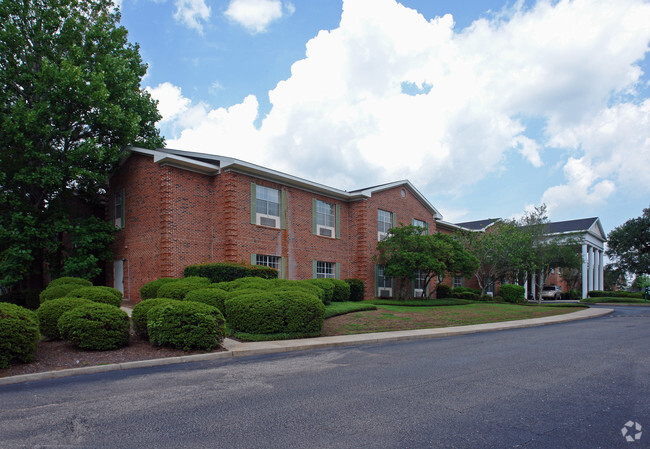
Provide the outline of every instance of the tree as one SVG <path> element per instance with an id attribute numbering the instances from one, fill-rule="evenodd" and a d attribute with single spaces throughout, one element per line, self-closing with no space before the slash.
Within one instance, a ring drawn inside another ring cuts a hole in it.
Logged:
<path id="1" fill-rule="evenodd" d="M 126 146 L 131 144 L 151 148 L 162 146 L 164 142 L 154 124 L 160 119 L 155 102 L 139 85 L 147 69 L 139 54 L 139 47 L 128 42 L 126 29 L 118 25 L 121 17 L 109 0 L 0 0 L 0 211 L 0 283 L 9 286 L 30 278 L 35 287 L 42 282 L 44 265 L 53 275 L 66 274 L 91 278 L 100 272 L 95 262 L 105 257 L 114 229 L 93 215 L 103 216 L 102 193 L 110 171 L 118 162 Z"/>
<path id="2" fill-rule="evenodd" d="M 390 229 L 388 237 L 377 243 L 378 254 L 376 258 L 377 263 L 384 266 L 386 276 L 398 279 L 400 299 L 406 297 L 405 290 L 414 282 L 416 270 L 425 273 L 424 285 L 428 285 L 431 280 L 438 275 L 448 273 L 455 275 L 468 275 L 475 271 L 478 264 L 476 258 L 464 250 L 460 244 L 452 236 L 441 234 L 423 235 L 420 227 L 410 225 Z"/>
<path id="3" fill-rule="evenodd" d="M 549 221 L 546 210 L 546 206 L 543 204 L 524 215 L 519 223 L 523 230 L 529 234 L 532 245 L 526 249 L 523 265 L 529 273 L 538 273 L 537 299 L 541 304 L 541 293 L 546 280 L 552 269 L 557 268 L 564 270 L 577 269 L 581 266 L 582 262 L 579 246 L 580 241 L 569 236 L 555 236 L 549 235 L 547 225 Z"/>
<path id="4" fill-rule="evenodd" d="M 627 285 L 626 272 L 618 268 L 613 264 L 610 263 L 605 266 L 603 271 L 604 275 L 604 287 L 605 291 L 612 291 L 620 289 L 624 289 Z"/>
<path id="5" fill-rule="evenodd" d="M 650 276 L 646 275 L 637 275 L 633 281 L 632 283 L 632 287 L 634 290 L 643 291 L 646 287 L 650 286 Z"/>
<path id="6" fill-rule="evenodd" d="M 456 237 L 462 244 L 465 249 L 478 259 L 479 265 L 474 275 L 483 294 L 491 287 L 507 278 L 515 278 L 517 273 L 525 267 L 525 262 L 528 257 L 528 249 L 532 247 L 532 238 L 530 233 L 524 231 L 514 220 L 500 220 L 484 232 L 473 232 L 469 231 L 456 233 Z"/>
<path id="7" fill-rule="evenodd" d="M 641 217 L 630 219 L 610 232 L 608 240 L 608 247 L 606 254 L 613 260 L 616 267 L 626 272 L 638 275 L 650 274 L 650 207 L 645 209 Z"/>

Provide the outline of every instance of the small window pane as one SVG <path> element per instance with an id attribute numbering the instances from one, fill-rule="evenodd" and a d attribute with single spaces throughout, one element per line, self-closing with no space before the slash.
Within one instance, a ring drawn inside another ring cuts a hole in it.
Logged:
<path id="1" fill-rule="evenodd" d="M 273 189 L 262 186 L 256 186 L 256 212 L 261 214 L 280 217 L 280 193 L 277 189 Z"/>

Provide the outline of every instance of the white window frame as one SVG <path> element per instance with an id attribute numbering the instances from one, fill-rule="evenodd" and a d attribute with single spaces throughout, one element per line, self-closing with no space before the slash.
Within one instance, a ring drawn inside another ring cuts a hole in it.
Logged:
<path id="1" fill-rule="evenodd" d="M 427 233 L 427 224 L 425 221 L 417 219 L 413 219 L 413 225 L 416 226 L 420 227 L 422 228 L 421 235 L 426 235 Z"/>
<path id="2" fill-rule="evenodd" d="M 380 209 L 378 209 L 377 221 L 378 223 L 378 241 L 384 240 L 388 235 L 388 230 L 393 227 L 393 213 L 391 212 Z M 388 217 L 388 221 L 384 220 Z"/>
<path id="3" fill-rule="evenodd" d="M 320 279 L 321 278 L 325 278 L 336 279 L 336 263 L 332 262 L 316 261 L 316 278 Z"/>
<path id="4" fill-rule="evenodd" d="M 453 276 L 452 280 L 452 284 L 453 288 L 463 287 L 463 277 Z"/>
<path id="5" fill-rule="evenodd" d="M 278 270 L 278 272 L 280 271 L 281 261 L 281 256 L 267 255 L 256 254 L 256 265 L 264 266 Z"/>
<path id="6" fill-rule="evenodd" d="M 329 238 L 336 238 L 336 205 L 332 203 L 328 203 L 320 200 L 316 200 L 316 229 L 317 235 Z M 323 235 L 321 230 L 330 230 L 330 235 Z M 325 208 L 329 208 L 329 213 L 325 212 Z"/>
<path id="7" fill-rule="evenodd" d="M 257 225 L 275 228 L 281 228 L 281 223 L 280 216 L 282 199 L 280 190 L 258 185 L 255 187 L 256 202 L 255 200 L 256 214 L 256 223 Z M 262 224 L 262 219 L 274 220 L 276 226 L 270 226 L 266 224 Z M 269 204 L 277 204 L 277 215 L 269 208 Z M 277 196 L 277 202 L 272 198 L 270 198 L 272 192 Z M 265 210 L 261 210 L 261 202 L 265 203 L 262 208 Z"/>

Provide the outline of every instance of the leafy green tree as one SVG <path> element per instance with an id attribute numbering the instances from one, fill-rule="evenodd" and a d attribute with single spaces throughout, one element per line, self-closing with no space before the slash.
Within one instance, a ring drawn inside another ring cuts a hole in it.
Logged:
<path id="1" fill-rule="evenodd" d="M 604 274 L 604 289 L 607 291 L 613 291 L 619 289 L 624 289 L 627 285 L 626 273 L 615 265 L 610 263 L 610 264 L 605 265 L 603 272 Z"/>
<path id="2" fill-rule="evenodd" d="M 643 291 L 646 287 L 650 286 L 650 276 L 646 275 L 637 275 L 633 281 L 632 284 L 632 288 L 636 290 Z"/>
<path id="3" fill-rule="evenodd" d="M 406 291 L 414 281 L 416 270 L 425 273 L 424 282 L 426 286 L 434 277 L 447 273 L 454 275 L 467 276 L 474 272 L 478 264 L 478 260 L 462 248 L 459 242 L 452 237 L 444 234 L 423 235 L 420 227 L 410 225 L 390 229 L 388 237 L 377 244 L 378 254 L 376 258 L 377 263 L 385 267 L 385 275 L 398 280 L 400 298 L 406 297 Z"/>
<path id="4" fill-rule="evenodd" d="M 465 249 L 478 259 L 479 265 L 474 275 L 483 294 L 498 282 L 502 282 L 507 278 L 513 279 L 517 277 L 518 273 L 526 267 L 526 262 L 530 257 L 530 252 L 533 244 L 532 235 L 520 227 L 514 220 L 500 220 L 484 232 L 473 232 L 469 231 L 457 233 L 456 237 L 462 244 Z"/>
<path id="5" fill-rule="evenodd" d="M 641 217 L 630 219 L 610 232 L 608 240 L 608 248 L 606 252 L 609 257 L 613 259 L 616 267 L 626 272 L 638 275 L 650 274 L 650 207 L 645 209 Z"/>
<path id="6" fill-rule="evenodd" d="M 126 29 L 119 25 L 120 16 L 109 0 L 0 0 L 0 193 L 0 284 L 10 286 L 27 279 L 36 287 L 42 282 L 44 265 L 55 276 L 62 274 L 91 278 L 100 272 L 97 261 L 107 257 L 106 249 L 112 238 L 113 228 L 92 215 L 103 216 L 102 193 L 109 173 L 123 154 L 124 147 L 131 144 L 151 148 L 165 144 L 154 125 L 160 118 L 155 101 L 139 86 L 147 67 L 142 62 L 137 45 L 128 42 Z"/>

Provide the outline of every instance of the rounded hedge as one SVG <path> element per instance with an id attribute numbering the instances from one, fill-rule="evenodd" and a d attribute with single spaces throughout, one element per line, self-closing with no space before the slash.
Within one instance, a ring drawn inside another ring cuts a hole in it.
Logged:
<path id="1" fill-rule="evenodd" d="M 67 294 L 77 289 L 82 288 L 86 288 L 78 284 L 59 284 L 51 287 L 49 286 L 44 290 L 40 293 L 39 297 L 41 304 L 45 302 L 53 299 L 67 296 Z"/>
<path id="2" fill-rule="evenodd" d="M 47 288 L 53 287 L 59 285 L 67 284 L 71 284 L 78 285 L 84 287 L 88 287 L 93 285 L 92 282 L 82 278 L 76 277 L 72 277 L 68 276 L 66 277 L 61 277 L 53 280 L 48 284 Z"/>
<path id="3" fill-rule="evenodd" d="M 141 300 L 149 299 L 158 297 L 158 291 L 161 286 L 167 283 L 179 280 L 175 278 L 160 278 L 153 281 L 149 282 L 145 284 L 139 289 L 140 295 Z"/>
<path id="4" fill-rule="evenodd" d="M 325 291 L 321 288 L 307 280 L 291 280 L 277 279 L 269 281 L 272 286 L 271 291 L 278 291 L 297 290 L 304 291 L 311 294 L 315 295 L 322 301 L 324 301 L 325 295 Z"/>
<path id="5" fill-rule="evenodd" d="M 327 305 L 333 300 L 334 290 L 334 284 L 330 282 L 326 279 L 309 279 L 302 282 L 314 285 L 320 288 L 324 291 L 323 303 Z"/>
<path id="6" fill-rule="evenodd" d="M 499 289 L 498 295 L 502 297 L 504 301 L 508 302 L 517 303 L 521 303 L 525 302 L 525 290 L 524 286 L 517 285 L 511 284 L 502 284 Z"/>
<path id="7" fill-rule="evenodd" d="M 142 301 L 135 305 L 132 310 L 131 317 L 134 332 L 141 338 L 147 340 L 149 339 L 147 328 L 147 316 L 149 311 L 154 307 L 165 304 L 171 304 L 179 302 L 175 300 L 167 298 L 151 298 Z"/>
<path id="8" fill-rule="evenodd" d="M 231 289 L 247 289 L 251 288 L 261 290 L 267 290 L 271 288 L 273 284 L 269 281 L 265 279 L 258 277 L 245 277 L 230 281 Z"/>
<path id="9" fill-rule="evenodd" d="M 322 301 L 315 296 L 301 291 L 294 291 L 290 292 L 261 292 L 229 298 L 225 301 L 226 313 L 233 330 L 254 334 L 293 333 L 300 333 L 316 335 L 321 332 L 325 311 L 325 307 Z"/>
<path id="10" fill-rule="evenodd" d="M 187 293 L 193 290 L 209 287 L 210 282 L 207 278 L 191 277 L 176 280 L 176 281 L 163 284 L 158 290 L 158 297 L 165 297 L 182 301 Z"/>
<path id="11" fill-rule="evenodd" d="M 436 295 L 437 299 L 451 298 L 452 296 L 452 289 L 450 286 L 443 284 L 438 284 L 436 290 Z"/>
<path id="12" fill-rule="evenodd" d="M 149 337 L 151 342 L 163 346 L 169 346 L 184 350 L 198 349 L 209 350 L 218 346 L 225 336 L 225 321 L 221 312 L 215 307 L 205 304 L 189 301 L 179 303 L 159 305 L 150 309 L 147 315 Z"/>
<path id="13" fill-rule="evenodd" d="M 8 368 L 15 360 L 24 363 L 33 360 L 40 338 L 38 319 L 36 313 L 23 307 L 9 303 L 0 303 L 0 368 Z"/>
<path id="14" fill-rule="evenodd" d="M 120 302 L 123 298 L 123 293 L 119 290 L 115 288 L 106 286 L 94 286 L 94 288 L 100 290 L 111 293 L 120 299 Z"/>
<path id="15" fill-rule="evenodd" d="M 42 304 L 36 312 L 39 320 L 39 328 L 41 334 L 51 339 L 60 339 L 61 337 L 58 327 L 58 320 L 62 314 L 81 305 L 90 304 L 94 303 L 88 299 L 71 297 L 64 297 L 62 298 L 56 298 Z"/>
<path id="16" fill-rule="evenodd" d="M 83 298 L 98 303 L 102 303 L 117 307 L 120 307 L 122 301 L 121 297 L 117 296 L 112 292 L 104 289 L 101 287 L 96 287 L 84 287 L 76 289 L 66 295 L 66 297 L 73 298 Z"/>
<path id="17" fill-rule="evenodd" d="M 361 279 L 353 278 L 343 280 L 350 285 L 350 296 L 349 301 L 363 301 L 365 294 L 365 287 L 363 282 Z"/>
<path id="18" fill-rule="evenodd" d="M 130 335 L 130 321 L 127 313 L 116 307 L 106 304 L 94 303 L 79 306 L 62 314 L 58 321 L 58 326 L 61 337 L 83 349 L 94 350 L 109 350 L 118 348 L 128 344 Z"/>
<path id="19" fill-rule="evenodd" d="M 334 288 L 332 299 L 332 301 L 337 302 L 342 302 L 350 300 L 350 293 L 351 293 L 349 284 L 342 280 L 336 279 L 326 279 L 333 284 Z"/>
<path id="20" fill-rule="evenodd" d="M 188 292 L 183 301 L 190 301 L 207 304 L 217 308 L 223 313 L 225 312 L 224 300 L 228 297 L 229 293 L 224 290 L 210 287 L 211 288 L 204 288 L 195 290 Z"/>

